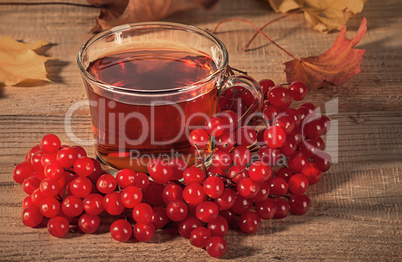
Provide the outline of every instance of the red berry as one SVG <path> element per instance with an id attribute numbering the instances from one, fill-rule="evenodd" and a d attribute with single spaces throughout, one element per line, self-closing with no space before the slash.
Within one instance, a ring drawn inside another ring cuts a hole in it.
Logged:
<path id="1" fill-rule="evenodd" d="M 129 186 L 135 186 L 136 182 L 136 172 L 130 169 L 121 169 L 116 175 L 116 181 L 119 186 L 120 187 L 124 189 L 125 188 Z"/>
<path id="2" fill-rule="evenodd" d="M 148 175 L 145 175 L 147 174 L 141 172 L 137 172 L 135 176 L 135 186 L 139 187 L 143 192 L 147 189 L 149 184 L 150 184 Z"/>
<path id="3" fill-rule="evenodd" d="M 148 171 L 151 177 L 155 182 L 156 183 L 160 184 L 164 184 L 168 182 L 172 178 L 173 172 L 171 167 L 164 161 L 156 159 L 152 160 L 148 163 Z"/>
<path id="4" fill-rule="evenodd" d="M 272 218 L 276 212 L 276 203 L 273 199 L 269 198 L 267 198 L 267 199 L 261 202 L 256 203 L 255 207 L 255 211 L 256 213 L 261 219 L 268 220 Z"/>
<path id="5" fill-rule="evenodd" d="M 235 134 L 236 142 L 237 144 L 241 146 L 249 146 L 255 143 L 257 138 L 256 132 L 255 131 L 253 127 L 249 126 L 240 126 L 236 131 L 236 136 Z"/>
<path id="6" fill-rule="evenodd" d="M 133 210 L 132 213 L 134 220 L 138 223 L 147 224 L 151 222 L 153 213 L 152 207 L 149 204 L 145 203 L 141 203 L 137 205 L 136 205 Z"/>
<path id="7" fill-rule="evenodd" d="M 238 123 L 238 115 L 234 112 L 230 110 L 226 110 L 226 111 L 219 112 L 216 116 L 220 118 L 223 122 L 224 128 L 228 133 L 232 133 L 237 127 Z"/>
<path id="8" fill-rule="evenodd" d="M 74 172 L 79 176 L 88 176 L 92 174 L 94 170 L 94 164 L 91 158 L 85 157 L 81 157 L 76 160 L 74 164 Z"/>
<path id="9" fill-rule="evenodd" d="M 70 217 L 76 217 L 80 215 L 83 211 L 83 204 L 81 199 L 77 197 L 73 196 L 69 196 L 65 198 L 62 203 L 62 210 L 64 214 Z"/>
<path id="10" fill-rule="evenodd" d="M 327 134 L 329 132 L 331 125 L 330 119 L 327 116 L 323 115 L 318 119 L 322 122 L 324 126 L 324 130 L 323 135 Z"/>
<path id="11" fill-rule="evenodd" d="M 269 197 L 270 190 L 270 186 L 266 183 L 265 182 L 263 183 L 259 183 L 259 190 L 257 194 L 252 200 L 256 203 L 261 202 L 265 200 Z"/>
<path id="12" fill-rule="evenodd" d="M 31 162 L 31 159 L 36 152 L 41 151 L 40 146 L 39 144 L 34 146 L 28 151 L 29 152 L 25 155 L 24 162 L 29 163 Z"/>
<path id="13" fill-rule="evenodd" d="M 142 202 L 143 198 L 143 194 L 141 190 L 138 187 L 134 186 L 129 186 L 125 188 L 124 189 L 121 194 L 121 201 L 125 207 L 129 208 L 133 208 Z"/>
<path id="14" fill-rule="evenodd" d="M 282 146 L 285 141 L 286 137 L 285 131 L 280 127 L 276 126 L 271 126 L 267 128 L 264 133 L 264 140 L 267 146 L 271 148 L 278 148 Z"/>
<path id="15" fill-rule="evenodd" d="M 252 198 L 256 196 L 259 190 L 259 184 L 253 180 L 249 178 L 243 178 L 238 182 L 237 186 L 237 190 L 240 195 L 247 199 Z"/>
<path id="16" fill-rule="evenodd" d="M 205 176 L 204 172 L 200 169 L 196 167 L 187 167 L 183 172 L 183 176 L 184 182 L 188 185 L 192 183 L 202 183 L 204 180 Z"/>
<path id="17" fill-rule="evenodd" d="M 252 163 L 249 168 L 249 175 L 252 180 L 256 182 L 261 183 L 266 181 L 272 177 L 272 173 L 273 173 L 271 166 L 267 165 L 260 161 L 256 161 Z"/>
<path id="18" fill-rule="evenodd" d="M 272 88 L 271 88 L 268 93 L 268 101 L 274 106 L 281 110 L 286 110 L 284 109 L 288 108 L 292 101 L 291 96 L 289 92 L 289 90 L 282 86 L 276 86 Z"/>
<path id="19" fill-rule="evenodd" d="M 84 157 L 88 156 L 87 155 L 86 151 L 85 150 L 85 149 L 80 146 L 72 146 L 72 149 L 73 147 L 76 151 L 77 155 L 77 159 Z"/>
<path id="20" fill-rule="evenodd" d="M 221 196 L 223 194 L 224 190 L 224 184 L 221 178 L 215 176 L 211 176 L 206 178 L 203 184 L 203 190 L 205 194 L 212 198 L 217 198 Z"/>
<path id="21" fill-rule="evenodd" d="M 63 217 L 59 216 L 57 216 L 52 218 L 48 221 L 47 226 L 48 231 L 52 236 L 60 238 L 66 235 L 69 231 L 69 223 L 67 219 Z"/>
<path id="22" fill-rule="evenodd" d="M 185 203 L 181 200 L 175 200 L 169 202 L 166 209 L 166 213 L 169 219 L 170 219 L 173 221 L 180 221 L 184 220 L 187 216 L 188 212 L 188 209 Z"/>
<path id="23" fill-rule="evenodd" d="M 95 215 L 92 215 L 85 213 L 79 218 L 78 223 L 78 225 L 81 231 L 88 234 L 96 232 L 100 224 L 100 220 L 99 216 Z"/>
<path id="24" fill-rule="evenodd" d="M 301 174 L 293 174 L 295 175 L 291 176 L 288 182 L 289 188 L 290 191 L 295 194 L 300 194 L 304 193 L 307 189 L 309 184 L 308 179 L 305 175 Z"/>
<path id="25" fill-rule="evenodd" d="M 59 138 L 56 135 L 52 134 L 46 134 L 41 140 L 40 144 L 41 150 L 45 153 L 50 153 L 48 154 L 55 153 L 59 150 L 61 146 L 61 142 Z"/>
<path id="26" fill-rule="evenodd" d="M 162 198 L 165 204 L 167 204 L 172 201 L 178 200 L 182 200 L 183 199 L 182 195 L 183 191 L 181 187 L 178 184 L 174 183 L 168 183 L 164 188 L 162 192 Z"/>
<path id="27" fill-rule="evenodd" d="M 103 203 L 103 196 L 102 196 L 99 194 L 93 193 L 95 194 L 91 194 L 85 197 L 83 201 L 83 208 L 85 211 L 86 212 L 91 215 L 97 215 L 101 214 L 104 210 Z"/>
<path id="28" fill-rule="evenodd" d="M 281 168 L 275 171 L 274 175 L 275 177 L 279 177 L 283 178 L 287 183 L 289 179 L 293 174 L 293 173 L 290 169 L 285 167 L 281 167 Z"/>
<path id="29" fill-rule="evenodd" d="M 211 236 L 213 237 L 209 238 L 206 244 L 206 250 L 208 254 L 212 257 L 221 257 L 226 254 L 227 248 L 227 244 L 225 240 L 222 237 L 218 236 Z"/>
<path id="30" fill-rule="evenodd" d="M 215 199 L 215 202 L 218 206 L 220 210 L 227 210 L 231 208 L 232 208 L 235 203 L 236 199 L 236 195 L 234 191 L 233 190 L 229 188 L 225 188 L 221 196 Z"/>
<path id="31" fill-rule="evenodd" d="M 33 227 L 37 226 L 42 222 L 43 218 L 43 216 L 37 206 L 30 206 L 32 207 L 27 207 L 22 213 L 22 221 L 24 224 L 25 225 L 29 227 Z"/>
<path id="32" fill-rule="evenodd" d="M 182 177 L 183 179 L 183 172 L 187 167 L 187 166 L 186 162 L 181 159 L 172 159 L 168 164 L 172 169 L 172 180 L 180 180 Z"/>
<path id="33" fill-rule="evenodd" d="M 30 177 L 26 179 L 25 179 L 22 185 L 24 192 L 30 195 L 38 188 L 39 188 L 41 181 L 35 177 Z"/>
<path id="34" fill-rule="evenodd" d="M 276 211 L 273 217 L 275 219 L 282 219 L 286 217 L 290 214 L 290 207 L 287 201 L 283 199 L 275 199 L 276 207 Z"/>
<path id="35" fill-rule="evenodd" d="M 305 124 L 303 129 L 304 133 L 303 134 L 309 138 L 314 139 L 316 139 L 323 135 L 325 127 L 323 122 L 321 120 L 317 119 L 315 119 Z"/>
<path id="36" fill-rule="evenodd" d="M 225 170 L 230 167 L 230 166 L 232 163 L 232 159 L 230 153 L 221 150 L 217 150 L 212 156 L 212 162 L 213 166 L 221 168 L 224 170 Z"/>
<path id="37" fill-rule="evenodd" d="M 322 176 L 322 171 L 318 168 L 316 164 L 312 162 L 310 162 L 305 165 L 301 173 L 306 176 L 308 180 L 308 184 L 311 185 L 318 183 Z"/>
<path id="38" fill-rule="evenodd" d="M 287 136 L 286 140 L 280 148 L 280 152 L 284 155 L 286 156 L 290 156 L 296 152 L 297 148 L 297 144 L 295 138 L 291 136 Z"/>
<path id="39" fill-rule="evenodd" d="M 280 112 L 279 111 L 276 107 L 269 105 L 268 105 L 263 108 L 263 115 L 262 115 L 265 121 L 270 122 L 274 121 L 278 116 Z"/>
<path id="40" fill-rule="evenodd" d="M 136 223 L 133 228 L 133 234 L 135 238 L 136 239 L 141 242 L 148 242 L 154 236 L 155 232 L 155 228 L 153 224 L 152 223 L 144 224 L 140 223 Z"/>
<path id="41" fill-rule="evenodd" d="M 121 192 L 116 191 L 112 191 L 114 192 L 109 193 L 104 196 L 103 202 L 103 206 L 106 212 L 112 215 L 118 215 L 122 213 L 124 211 L 125 207 L 122 202 L 121 199 Z"/>
<path id="42" fill-rule="evenodd" d="M 192 214 L 188 214 L 186 218 L 184 220 L 180 221 L 178 228 L 180 235 L 185 238 L 189 239 L 192 231 L 196 228 L 198 227 L 202 227 L 202 222 L 198 219 Z"/>
<path id="43" fill-rule="evenodd" d="M 209 142 L 209 138 L 208 134 L 204 129 L 198 128 L 196 129 L 195 129 L 190 132 L 189 139 L 190 144 L 195 147 L 202 148 L 206 146 Z"/>
<path id="44" fill-rule="evenodd" d="M 288 189 L 288 184 L 283 178 L 279 177 L 273 177 L 269 180 L 268 184 L 270 185 L 270 193 L 274 195 L 284 195 L 287 193 Z"/>
<path id="45" fill-rule="evenodd" d="M 297 81 L 293 81 L 289 87 L 290 94 L 295 101 L 302 101 L 305 97 L 307 95 L 307 91 L 308 91 L 306 86 L 303 82 Z"/>
<path id="46" fill-rule="evenodd" d="M 249 211 L 251 208 L 253 204 L 253 203 L 252 199 L 247 199 L 243 197 L 239 194 L 236 194 L 236 199 L 234 204 L 232 208 L 233 212 L 239 215 L 243 214 Z"/>
<path id="47" fill-rule="evenodd" d="M 236 142 L 234 133 L 226 132 L 225 132 L 220 136 L 215 138 L 215 146 L 220 150 L 229 152 L 234 146 Z"/>
<path id="48" fill-rule="evenodd" d="M 224 126 L 224 122 L 221 118 L 217 117 L 212 117 L 208 119 L 205 124 L 205 129 L 208 134 L 212 137 L 217 137 L 221 136 L 224 132 L 225 130 Z"/>
<path id="49" fill-rule="evenodd" d="M 198 227 L 194 229 L 193 229 L 190 235 L 190 243 L 195 246 L 201 248 L 205 247 L 209 238 L 211 237 L 211 233 L 207 228 L 203 227 Z"/>
<path id="50" fill-rule="evenodd" d="M 168 217 L 166 213 L 166 209 L 164 207 L 160 206 L 155 206 L 152 208 L 153 210 L 152 220 L 151 221 L 155 228 L 156 229 L 163 228 L 169 221 Z"/>
<path id="51" fill-rule="evenodd" d="M 92 184 L 91 180 L 85 177 L 79 177 L 71 181 L 70 186 L 71 193 L 75 196 L 80 197 L 78 198 L 83 198 L 87 196 L 91 193 L 92 188 Z"/>
<path id="52" fill-rule="evenodd" d="M 295 194 L 294 196 L 293 194 L 289 201 L 290 207 L 290 211 L 295 214 L 298 215 L 304 215 L 308 211 L 310 204 L 310 200 L 306 195 L 302 194 Z"/>
<path id="53" fill-rule="evenodd" d="M 70 147 L 66 147 L 61 149 L 57 152 L 57 160 L 60 165 L 65 168 L 71 168 L 74 164 L 77 158 L 77 152 L 74 148 Z"/>
<path id="54" fill-rule="evenodd" d="M 203 186 L 202 186 L 198 183 L 193 183 L 191 184 L 186 186 L 183 191 L 183 198 L 188 204 L 193 205 L 198 205 L 203 202 L 205 198 L 205 194 L 203 190 Z"/>
<path id="55" fill-rule="evenodd" d="M 131 238 L 132 234 L 132 228 L 131 224 L 127 221 L 123 219 L 119 219 L 112 223 L 110 230 L 111 236 L 116 240 L 121 242 L 125 242 L 129 240 Z"/>
<path id="56" fill-rule="evenodd" d="M 64 174 L 64 169 L 59 163 L 55 162 L 47 165 L 44 169 L 44 173 L 46 177 L 51 179 L 58 180 L 62 178 Z"/>
<path id="57" fill-rule="evenodd" d="M 300 173 L 304 167 L 308 162 L 308 160 L 306 156 L 302 153 L 300 151 L 296 151 L 293 155 L 288 158 L 288 167 L 292 172 L 296 173 Z"/>
<path id="58" fill-rule="evenodd" d="M 46 197 L 55 197 L 59 193 L 61 188 L 57 180 L 55 180 L 48 178 L 46 178 L 41 182 L 39 187 L 42 194 Z"/>
<path id="59" fill-rule="evenodd" d="M 260 80 L 259 83 L 260 85 L 264 96 L 266 96 L 266 95 L 271 88 L 275 86 L 274 82 L 272 80 L 268 79 L 262 79 L 264 80 Z"/>
<path id="60" fill-rule="evenodd" d="M 218 217 L 219 213 L 219 209 L 217 205 L 214 202 L 210 201 L 204 201 L 197 206 L 196 211 L 195 213 L 197 218 L 203 222 L 208 223 L 212 222 Z"/>
<path id="61" fill-rule="evenodd" d="M 43 167 L 44 167 L 49 164 L 52 163 L 60 163 L 57 160 L 57 155 L 56 153 L 48 154 L 47 155 L 46 153 L 42 155 L 41 159 L 41 163 Z"/>
<path id="62" fill-rule="evenodd" d="M 332 164 L 332 158 L 328 153 L 324 152 L 320 152 L 320 154 L 318 155 L 313 156 L 313 161 L 319 169 L 323 172 L 325 172 L 329 170 Z"/>
<path id="63" fill-rule="evenodd" d="M 239 226 L 242 231 L 249 234 L 255 234 L 259 229 L 261 225 L 261 220 L 259 216 L 254 212 L 248 212 L 241 215 L 239 221 Z"/>
<path id="64" fill-rule="evenodd" d="M 250 162 L 251 158 L 251 153 L 249 149 L 245 146 L 238 146 L 233 149 L 231 154 L 232 160 L 235 165 L 241 165 L 245 166 L 246 165 Z"/>
<path id="65" fill-rule="evenodd" d="M 142 188 L 143 194 L 143 198 L 146 199 L 147 203 L 154 206 L 157 205 L 162 205 L 164 204 L 162 196 L 162 194 L 164 186 L 160 184 L 158 184 L 152 181 L 150 181 L 145 191 Z"/>
<path id="66" fill-rule="evenodd" d="M 288 135 L 292 132 L 295 127 L 295 124 L 293 120 L 290 116 L 282 115 L 281 115 L 274 120 L 272 124 L 280 127 L 285 131 L 286 135 Z"/>
<path id="67" fill-rule="evenodd" d="M 34 170 L 30 163 L 22 162 L 18 164 L 17 164 L 15 168 L 14 167 L 13 177 L 14 181 L 20 184 L 22 184 L 24 180 L 30 177 L 34 172 Z"/>
<path id="68" fill-rule="evenodd" d="M 227 234 L 229 227 L 227 220 L 223 217 L 222 216 L 218 216 L 213 222 L 208 223 L 207 227 L 209 231 L 210 231 L 212 236 L 218 236 L 223 237 Z"/>
<path id="69" fill-rule="evenodd" d="M 60 209 L 60 203 L 54 198 L 47 198 L 43 200 L 42 199 L 40 206 L 40 212 L 41 212 L 43 216 L 48 217 L 50 218 L 55 216 L 59 213 Z"/>
<path id="70" fill-rule="evenodd" d="M 280 157 L 280 153 L 278 149 L 276 148 L 271 148 L 266 146 L 264 141 L 264 143 L 260 149 L 258 151 L 259 160 L 265 164 L 271 166 L 273 166 L 279 161 Z"/>
<path id="71" fill-rule="evenodd" d="M 300 112 L 293 108 L 288 108 L 285 112 L 285 114 L 293 120 L 294 124 L 294 128 L 298 127 L 299 126 L 301 121 L 300 116 Z"/>
<path id="72" fill-rule="evenodd" d="M 96 185 L 97 189 L 102 193 L 105 194 L 113 192 L 116 188 L 117 186 L 117 182 L 114 176 L 113 176 L 109 174 L 104 174 L 98 178 Z"/>

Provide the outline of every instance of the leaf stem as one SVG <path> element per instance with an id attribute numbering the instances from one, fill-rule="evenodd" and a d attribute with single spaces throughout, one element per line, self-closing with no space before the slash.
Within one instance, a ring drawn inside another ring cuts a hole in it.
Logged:
<path id="1" fill-rule="evenodd" d="M 271 24 L 286 17 L 299 12 L 301 11 L 301 9 L 297 9 L 297 10 L 287 13 L 286 13 L 279 17 L 270 21 L 260 28 L 261 31 L 264 29 Z M 260 31 L 257 31 L 254 35 L 245 46 L 243 49 L 244 50 L 248 49 L 248 48 L 252 42 L 258 35 L 260 32 Z"/>
<path id="2" fill-rule="evenodd" d="M 73 3 L 65 2 L 2 2 L 0 5 L 32 5 L 30 6 L 39 5 L 65 5 L 82 7 L 93 8 L 102 8 L 103 6 L 90 5 Z"/>
<path id="3" fill-rule="evenodd" d="M 245 22 L 251 25 L 252 26 L 267 39 L 278 48 L 282 50 L 284 52 L 289 56 L 293 58 L 294 59 L 298 59 L 290 53 L 275 42 L 271 39 L 254 24 L 251 22 L 245 19 L 239 18 L 228 18 L 230 19 L 221 20 L 223 21 L 219 22 L 212 32 L 213 33 L 215 33 L 219 26 L 223 23 L 231 21 L 240 21 Z"/>

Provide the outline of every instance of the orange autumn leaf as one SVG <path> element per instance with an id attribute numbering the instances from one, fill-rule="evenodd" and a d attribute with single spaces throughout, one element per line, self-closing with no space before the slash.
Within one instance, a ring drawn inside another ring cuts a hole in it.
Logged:
<path id="1" fill-rule="evenodd" d="M 332 30 L 340 30 L 347 22 L 351 15 L 362 12 L 366 0 L 268 0 L 274 11 L 285 13 L 291 10 L 297 9 L 299 8 L 303 10 L 306 21 L 316 30 L 321 32 L 326 33 Z"/>
<path id="2" fill-rule="evenodd" d="M 34 43 L 23 43 L 16 41 L 10 36 L 0 37 L 0 83 L 7 85 L 14 85 L 29 80 L 39 80 L 50 81 L 46 76 L 47 74 L 45 66 L 45 62 L 51 58 L 39 55 L 33 51 L 50 43 L 43 41 L 38 41 Z"/>
<path id="3" fill-rule="evenodd" d="M 288 82 L 301 81 L 305 83 L 310 91 L 317 88 L 330 84 L 337 86 L 341 85 L 350 79 L 361 71 L 360 66 L 365 50 L 363 49 L 355 49 L 354 47 L 358 44 L 365 34 L 367 30 L 367 23 L 366 18 L 364 18 L 355 36 L 351 39 L 346 39 L 346 26 L 343 27 L 333 45 L 327 51 L 320 55 L 292 60 L 285 63 L 285 71 Z"/>
<path id="4" fill-rule="evenodd" d="M 104 7 L 101 11 L 94 28 L 92 28 L 91 32 L 98 32 L 116 26 L 123 24 L 159 20 L 175 13 L 197 8 L 211 8 L 219 0 L 145 0 L 147 1 L 139 0 L 87 0 L 90 4 Z"/>

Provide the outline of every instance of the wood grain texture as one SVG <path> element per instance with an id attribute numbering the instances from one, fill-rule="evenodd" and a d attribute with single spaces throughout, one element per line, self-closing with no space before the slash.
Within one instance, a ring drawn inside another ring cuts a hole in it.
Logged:
<path id="1" fill-rule="evenodd" d="M 362 65 L 362 72 L 341 87 L 328 87 L 311 92 L 305 99 L 318 105 L 333 121 L 333 130 L 327 138 L 329 152 L 337 157 L 337 162 L 323 177 L 321 182 L 307 190 L 313 204 L 307 215 L 263 222 L 261 230 L 256 235 L 248 236 L 232 229 L 226 238 L 229 248 L 224 260 L 243 261 L 402 261 L 401 211 L 402 199 L 401 179 L 402 167 L 402 16 L 402 4 L 399 0 L 367 1 L 362 14 L 352 17 L 348 24 L 347 36 L 352 38 L 364 15 L 368 20 L 368 33 L 357 47 L 367 49 Z M 0 87 L 0 261 L 213 261 L 204 250 L 193 247 L 173 230 L 158 231 L 150 243 L 116 243 L 108 232 L 109 223 L 104 223 L 96 234 L 69 233 L 66 238 L 58 239 L 51 237 L 45 228 L 31 229 L 21 223 L 21 203 L 26 193 L 11 179 L 14 165 L 22 161 L 25 154 L 44 134 L 52 132 L 60 136 L 64 144 L 72 144 L 64 128 L 64 116 L 71 104 L 86 98 L 85 93 L 75 61 L 78 48 L 91 36 L 88 32 L 93 25 L 99 10 L 79 7 L 54 5 L 38 6 L 0 5 L 0 35 L 9 35 L 28 42 L 42 40 L 54 43 L 45 53 L 57 59 L 48 64 L 49 76 L 55 82 L 34 86 Z M 279 83 L 285 82 L 284 64 L 289 58 L 259 35 L 247 52 L 241 50 L 255 31 L 247 24 L 232 22 L 223 25 L 216 34 L 228 46 L 231 66 L 244 70 L 257 79 L 270 78 Z M 175 15 L 165 20 L 195 25 L 211 31 L 219 20 L 231 17 L 246 18 L 260 26 L 277 17 L 265 0 L 222 0 L 218 9 L 210 11 L 196 10 Z M 320 54 L 332 45 L 337 33 L 322 35 L 308 28 L 302 14 L 297 14 L 273 24 L 265 30 L 268 35 L 293 54 L 302 57 Z M 89 111 L 84 107 L 73 118 L 74 134 L 83 139 L 91 139 Z M 85 146 L 92 157 L 94 153 L 90 146 Z M 331 108 L 330 103 L 338 103 L 337 107 Z"/>

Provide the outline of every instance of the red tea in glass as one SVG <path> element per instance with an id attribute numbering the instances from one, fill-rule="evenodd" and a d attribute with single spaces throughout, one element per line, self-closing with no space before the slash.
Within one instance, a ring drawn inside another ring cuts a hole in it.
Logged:
<path id="1" fill-rule="evenodd" d="M 246 76 L 231 76 L 227 75 L 228 57 L 226 49 L 220 40 L 208 33 L 195 27 L 173 23 L 157 22 L 148 22 L 119 26 L 100 33 L 84 44 L 78 54 L 78 64 L 86 87 L 89 103 L 97 157 L 107 166 L 115 169 L 130 168 L 136 171 L 146 172 L 148 161 L 153 158 L 171 159 L 180 158 L 189 165 L 195 162 L 196 152 L 187 141 L 188 134 L 195 128 L 204 127 L 205 121 L 216 113 L 218 94 L 236 84 L 248 89 L 257 101 L 253 108 L 254 112 L 261 106 L 262 100 L 261 91 L 256 81 Z M 202 154 L 210 153 L 210 144 L 202 149 Z"/>
<path id="2" fill-rule="evenodd" d="M 113 166 L 120 167 L 129 167 L 139 170 L 152 158 L 164 158 L 168 159 L 175 156 L 181 157 L 187 162 L 192 162 L 195 151 L 188 142 L 185 126 L 190 127 L 189 131 L 204 124 L 206 119 L 215 113 L 217 101 L 217 89 L 211 84 L 204 86 L 205 92 L 178 103 L 164 103 L 155 101 L 152 105 L 132 103 L 126 99 L 125 103 L 119 102 L 120 94 L 116 93 L 113 97 L 105 98 L 88 88 L 88 99 L 96 102 L 96 106 L 90 106 L 92 118 L 92 125 L 97 143 L 97 150 L 99 157 Z M 188 87 L 212 75 L 217 69 L 211 57 L 200 52 L 166 49 L 162 48 L 138 50 L 131 50 L 106 56 L 91 62 L 87 70 L 91 75 L 108 84 L 129 90 L 156 90 L 161 91 L 174 89 L 180 87 Z M 98 113 L 101 102 L 104 106 L 104 112 Z M 136 113 L 130 116 L 132 112 Z"/>

